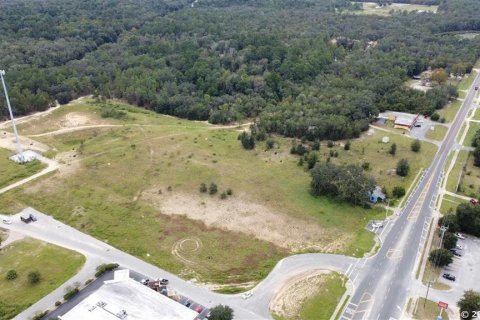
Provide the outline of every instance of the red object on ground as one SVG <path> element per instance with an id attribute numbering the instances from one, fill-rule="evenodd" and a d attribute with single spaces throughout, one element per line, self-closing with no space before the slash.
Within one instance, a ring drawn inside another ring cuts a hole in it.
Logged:
<path id="1" fill-rule="evenodd" d="M 439 301 L 438 304 L 438 306 L 444 309 L 448 309 L 448 303 L 441 301 Z"/>

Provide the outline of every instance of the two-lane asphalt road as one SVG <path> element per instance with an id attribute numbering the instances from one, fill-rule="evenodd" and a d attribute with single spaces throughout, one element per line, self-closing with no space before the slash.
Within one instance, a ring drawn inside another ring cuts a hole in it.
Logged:
<path id="1" fill-rule="evenodd" d="M 472 106 L 475 93 L 474 87 L 480 83 L 480 73 L 475 79 L 461 107 L 435 157 L 431 165 L 424 175 L 418 187 L 410 197 L 407 204 L 400 213 L 391 230 L 386 237 L 378 253 L 362 271 L 359 282 L 351 299 L 343 311 L 341 319 L 345 320 L 354 319 L 378 319 L 385 320 L 402 318 L 402 313 L 408 294 L 413 282 L 416 263 L 421 255 L 419 249 L 425 240 L 426 233 L 425 222 L 430 220 L 436 200 L 443 171 L 449 152 L 455 148 L 455 139 L 461 128 L 463 122 Z"/>

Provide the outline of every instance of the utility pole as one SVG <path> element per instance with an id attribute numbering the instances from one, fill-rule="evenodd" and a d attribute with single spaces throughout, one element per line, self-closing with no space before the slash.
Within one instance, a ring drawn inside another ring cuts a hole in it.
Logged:
<path id="1" fill-rule="evenodd" d="M 6 84 L 4 78 L 5 72 L 4 70 L 0 70 L 0 76 L 2 83 L 6 100 L 9 113 L 11 119 L 12 125 L 16 140 L 17 151 L 18 153 L 18 158 L 20 162 L 24 162 L 23 148 L 22 148 L 17 130 L 15 123 L 11 106 L 7 90 Z"/>

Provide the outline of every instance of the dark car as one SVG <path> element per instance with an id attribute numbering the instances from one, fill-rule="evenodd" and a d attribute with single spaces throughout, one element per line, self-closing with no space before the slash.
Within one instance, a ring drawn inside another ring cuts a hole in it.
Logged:
<path id="1" fill-rule="evenodd" d="M 444 278 L 451 281 L 455 281 L 456 279 L 456 277 L 450 274 L 446 273 L 445 273 L 441 276 Z"/>
<path id="2" fill-rule="evenodd" d="M 454 255 L 458 257 L 459 257 L 463 256 L 457 251 L 453 249 L 448 250 Z"/>
<path id="3" fill-rule="evenodd" d="M 167 279 L 160 279 L 160 285 L 168 285 L 169 284 L 169 280 Z"/>
<path id="4" fill-rule="evenodd" d="M 30 217 L 31 221 L 35 222 L 36 220 L 37 222 L 37 218 L 32 214 L 30 214 Z"/>

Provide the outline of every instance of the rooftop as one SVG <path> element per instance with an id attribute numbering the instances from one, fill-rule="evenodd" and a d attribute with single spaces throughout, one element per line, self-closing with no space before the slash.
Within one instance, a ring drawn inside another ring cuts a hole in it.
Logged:
<path id="1" fill-rule="evenodd" d="M 117 320 L 121 319 L 130 320 L 143 320 L 147 319 L 164 320 L 191 320 L 195 319 L 198 313 L 130 278 L 115 275 L 115 280 L 107 281 L 96 291 L 78 304 L 64 315 L 58 318 L 65 320 Z"/>

